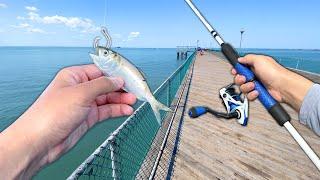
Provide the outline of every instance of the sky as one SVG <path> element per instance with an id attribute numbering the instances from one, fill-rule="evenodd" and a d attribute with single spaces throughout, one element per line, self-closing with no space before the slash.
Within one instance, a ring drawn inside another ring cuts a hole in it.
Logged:
<path id="1" fill-rule="evenodd" d="M 219 47 L 183 0 L 64 0 L 0 0 L 0 46 L 83 46 L 87 47 L 91 46 L 94 38 L 100 35 L 100 27 L 106 25 L 113 39 L 113 46 L 130 47 L 174 47 L 180 45 L 195 45 L 198 39 L 202 47 Z M 297 49 L 320 49 L 320 1 L 314 0 L 270 0 L 266 1 L 248 0 L 194 0 L 194 2 L 218 32 L 222 35 L 223 39 L 239 48 L 241 28 L 245 30 L 242 43 L 244 48 L 274 48 Z"/>

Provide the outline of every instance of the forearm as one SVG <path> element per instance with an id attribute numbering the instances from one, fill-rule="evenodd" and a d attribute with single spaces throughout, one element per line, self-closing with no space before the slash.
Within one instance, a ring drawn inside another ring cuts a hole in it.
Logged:
<path id="1" fill-rule="evenodd" d="M 299 112 L 303 101 L 309 90 L 312 86 L 313 82 L 307 79 L 302 76 L 291 71 L 287 70 L 286 72 L 282 74 L 282 79 L 280 89 L 281 96 L 283 97 L 283 101 L 289 105 L 293 108 L 298 112 Z"/>
<path id="2" fill-rule="evenodd" d="M 0 138 L 0 173 L 3 179 L 30 179 L 34 173 L 40 169 L 41 165 L 46 162 L 43 162 L 41 154 L 37 154 L 35 151 L 35 147 L 33 141 L 32 132 L 32 128 L 23 118 L 19 118 L 16 122 L 11 125 L 11 126 L 1 133 Z"/>

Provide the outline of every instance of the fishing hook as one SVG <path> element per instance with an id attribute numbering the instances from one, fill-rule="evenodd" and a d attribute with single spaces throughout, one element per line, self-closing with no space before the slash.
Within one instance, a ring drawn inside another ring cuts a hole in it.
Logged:
<path id="1" fill-rule="evenodd" d="M 101 38 L 102 37 L 97 36 L 96 38 L 95 36 L 93 43 L 93 47 L 96 48 L 99 46 L 99 42 Z"/>
<path id="2" fill-rule="evenodd" d="M 102 27 L 101 29 L 101 33 L 102 33 L 106 40 L 106 48 L 109 49 L 111 48 L 112 44 L 112 39 L 107 30 L 105 27 Z M 93 43 L 93 47 L 96 48 L 99 46 L 99 42 L 101 39 L 101 37 L 97 36 L 96 38 L 95 36 Z"/>
<path id="3" fill-rule="evenodd" d="M 106 45 L 107 48 L 111 48 L 112 44 L 112 39 L 109 33 L 108 32 L 107 28 L 103 27 L 101 29 L 101 33 L 103 34 L 106 39 L 107 42 Z"/>

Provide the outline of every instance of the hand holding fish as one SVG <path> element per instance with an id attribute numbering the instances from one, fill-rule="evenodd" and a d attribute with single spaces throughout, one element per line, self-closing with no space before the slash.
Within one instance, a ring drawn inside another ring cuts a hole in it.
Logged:
<path id="1" fill-rule="evenodd" d="M 96 66 L 102 71 L 105 76 L 110 77 L 120 77 L 126 82 L 123 88 L 125 91 L 133 93 L 139 100 L 144 101 L 149 103 L 154 113 L 157 122 L 161 125 L 162 121 L 160 113 L 160 109 L 161 110 L 169 112 L 172 112 L 172 110 L 157 100 L 153 95 L 147 83 L 144 75 L 139 68 L 138 68 L 131 62 L 126 58 L 120 54 L 116 52 L 111 49 L 111 45 L 112 43 L 111 38 L 106 28 L 102 27 L 101 32 L 107 41 L 106 46 L 99 46 L 100 37 L 95 38 L 93 45 L 94 49 L 95 47 L 95 52 L 90 54 L 90 56 Z"/>
<path id="2" fill-rule="evenodd" d="M 116 90 L 123 88 L 125 82 L 120 78 L 106 78 L 100 70 L 94 65 L 86 65 L 66 68 L 59 72 L 55 78 L 41 95 L 25 113 L 0 135 L 0 173 L 3 179 L 16 179 L 20 178 L 27 179 L 33 175 L 42 167 L 52 162 L 73 147 L 80 138 L 94 125 L 99 122 L 109 118 L 129 115 L 133 113 L 133 108 L 130 106 L 136 102 L 136 97 L 130 93 L 124 93 Z"/>

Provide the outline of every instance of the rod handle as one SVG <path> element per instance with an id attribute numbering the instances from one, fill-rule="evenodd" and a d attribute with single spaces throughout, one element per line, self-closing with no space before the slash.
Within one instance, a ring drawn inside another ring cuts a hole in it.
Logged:
<path id="1" fill-rule="evenodd" d="M 246 80 L 246 82 L 252 81 L 255 85 L 255 91 L 256 89 L 259 93 L 259 94 L 258 98 L 263 105 L 277 122 L 282 127 L 284 123 L 290 121 L 290 117 L 288 113 L 285 110 L 269 93 L 261 82 L 257 79 L 252 71 L 246 66 L 238 62 L 239 55 L 236 51 L 231 45 L 227 43 L 223 43 L 221 46 L 222 53 L 223 53 L 230 63 L 236 69 L 238 74 L 245 76 Z"/>

